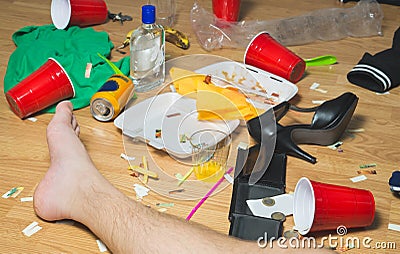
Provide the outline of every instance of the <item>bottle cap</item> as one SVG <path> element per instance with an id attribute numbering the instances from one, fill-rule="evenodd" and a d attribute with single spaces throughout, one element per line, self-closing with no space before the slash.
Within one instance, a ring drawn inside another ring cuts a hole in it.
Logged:
<path id="1" fill-rule="evenodd" d="M 151 5 L 143 5 L 142 8 L 142 23 L 146 24 L 150 24 L 155 23 L 156 16 L 155 13 L 155 6 Z"/>

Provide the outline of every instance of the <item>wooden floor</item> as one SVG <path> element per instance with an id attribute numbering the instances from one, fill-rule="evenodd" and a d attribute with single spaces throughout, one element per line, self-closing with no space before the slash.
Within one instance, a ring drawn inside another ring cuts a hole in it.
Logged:
<path id="1" fill-rule="evenodd" d="M 349 231 L 347 236 L 373 239 L 371 244 L 394 242 L 398 250 L 368 249 L 353 249 L 348 253 L 398 253 L 400 246 L 400 232 L 388 230 L 388 223 L 400 224 L 400 200 L 389 191 L 388 180 L 392 172 L 399 169 L 400 153 L 400 88 L 391 89 L 390 94 L 381 95 L 348 83 L 346 75 L 366 51 L 373 54 L 391 47 L 393 34 L 400 24 L 400 7 L 381 4 L 384 15 L 382 27 L 383 35 L 366 38 L 348 38 L 337 41 L 323 42 L 319 41 L 289 48 L 304 59 L 327 54 L 336 55 L 339 64 L 328 67 L 311 67 L 307 69 L 307 74 L 297 85 L 299 90 L 292 102 L 301 106 L 312 107 L 312 100 L 328 100 L 348 91 L 355 93 L 360 99 L 349 129 L 363 128 L 364 132 L 343 136 L 342 153 L 321 146 L 303 145 L 302 148 L 318 158 L 318 163 L 313 165 L 289 156 L 287 168 L 287 192 L 292 191 L 299 178 L 304 176 L 317 181 L 371 190 L 376 200 L 376 219 L 371 227 Z M 13 187 L 22 186 L 25 190 L 16 198 L 0 199 L 0 253 L 99 253 L 96 241 L 97 237 L 82 225 L 59 224 L 40 220 L 34 213 L 31 202 L 21 202 L 19 198 L 31 196 L 36 186 L 47 170 L 49 161 L 45 132 L 52 115 L 48 114 L 36 115 L 37 121 L 21 120 L 10 111 L 4 96 L 0 96 L 0 138 L 2 142 L 0 150 L 0 192 L 4 193 Z M 81 137 L 97 167 L 104 176 L 129 196 L 136 197 L 132 185 L 141 181 L 130 176 L 127 162 L 119 157 L 125 150 L 121 132 L 111 123 L 102 123 L 94 120 L 88 107 L 75 111 L 81 126 Z M 0 0 L 0 64 L 0 76 L 4 77 L 10 55 L 16 49 L 11 37 L 14 32 L 23 27 L 33 25 L 43 25 L 51 23 L 50 14 L 50 0 Z M 266 20 L 296 16 L 317 9 L 341 7 L 340 2 L 333 0 L 290 0 L 270 1 L 242 0 L 242 18 L 249 20 Z M 189 54 L 210 53 L 231 58 L 236 61 L 242 61 L 243 49 L 225 49 L 208 52 L 200 48 L 188 18 L 193 1 L 178 0 L 176 28 L 188 34 L 191 41 L 191 49 L 184 51 L 167 43 L 166 54 L 171 58 Z M 232 187 L 228 185 L 224 190 L 207 200 L 192 219 L 224 234 L 228 234 L 229 227 L 228 212 Z M 140 24 L 140 7 L 146 1 L 107 0 L 108 8 L 113 12 L 133 15 L 133 21 L 122 24 L 111 22 L 93 27 L 98 31 L 107 31 L 114 45 L 119 45 L 125 38 L 126 33 Z M 143 200 L 154 209 L 156 203 L 175 203 L 166 212 L 184 218 L 191 210 L 198 200 L 169 199 L 152 191 Z M 354 184 L 349 178 L 356 176 L 360 164 L 376 163 L 377 175 L 367 175 L 368 179 Z M 283 124 L 306 123 L 311 119 L 306 115 L 289 113 L 283 120 Z M 43 229 L 30 237 L 24 236 L 21 231 L 35 220 Z M 308 89 L 316 81 L 327 93 L 322 93 Z M 125 56 L 113 51 L 111 60 L 115 61 Z M 164 154 L 149 147 L 149 152 L 165 159 Z M 285 229 L 293 228 L 293 220 L 289 217 L 285 223 Z M 241 124 L 238 130 L 239 134 L 246 135 L 245 125 Z M 135 154 L 139 159 L 143 149 Z M 210 8 L 208 1 L 204 1 L 205 7 Z M 344 6 L 352 6 L 356 3 L 349 3 Z M 235 165 L 231 158 L 230 164 Z"/>

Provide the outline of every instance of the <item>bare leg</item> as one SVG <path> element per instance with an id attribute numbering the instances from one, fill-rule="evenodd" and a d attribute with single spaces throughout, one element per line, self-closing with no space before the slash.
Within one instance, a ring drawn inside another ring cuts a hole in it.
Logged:
<path id="1" fill-rule="evenodd" d="M 145 207 L 124 195 L 102 176 L 94 166 L 89 156 L 79 138 L 79 127 L 72 113 L 72 105 L 68 102 L 63 102 L 58 105 L 55 114 L 47 129 L 47 135 L 51 161 L 50 168 L 36 189 L 34 196 L 34 208 L 37 215 L 46 220 L 72 219 L 82 223 L 88 227 L 115 253 L 168 253 L 215 253 L 236 252 L 241 253 L 266 251 L 259 248 L 255 242 L 246 242 L 231 238 L 194 224 L 166 215 Z M 276 247 L 273 251 L 284 251 Z"/>

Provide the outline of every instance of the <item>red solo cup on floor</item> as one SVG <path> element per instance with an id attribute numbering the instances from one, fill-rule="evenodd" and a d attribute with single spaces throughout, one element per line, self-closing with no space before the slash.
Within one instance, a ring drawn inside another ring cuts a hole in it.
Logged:
<path id="1" fill-rule="evenodd" d="M 54 25 L 57 29 L 65 29 L 68 25 L 72 26 L 77 25 L 75 26 L 85 27 L 91 25 L 101 24 L 106 22 L 108 17 L 108 10 L 106 4 L 104 0 L 52 0 L 51 7 L 51 15 L 52 21 Z"/>
<path id="2" fill-rule="evenodd" d="M 302 236 L 310 232 L 336 229 L 339 230 L 339 227 L 353 228 L 370 226 L 373 223 L 375 211 L 375 203 L 373 195 L 370 191 L 312 181 L 307 178 L 303 177 L 297 183 L 294 194 L 294 210 L 293 214 L 295 227 Z"/>
<path id="3" fill-rule="evenodd" d="M 238 21 L 239 17 L 241 0 L 213 0 L 212 3 L 213 12 L 216 17 L 224 20 L 230 22 L 234 22 Z"/>
<path id="4" fill-rule="evenodd" d="M 69 98 L 74 97 L 75 93 L 73 85 L 68 75 L 62 66 L 53 58 L 49 58 L 40 68 L 35 71 L 6 93 L 6 97 L 11 109 L 16 115 L 22 119 L 26 117 L 50 106 L 62 100 Z"/>
<path id="5" fill-rule="evenodd" d="M 279 76 L 294 83 L 298 82 L 300 80 L 304 73 L 306 65 L 304 60 L 282 45 L 274 39 L 266 32 L 261 32 L 252 38 L 252 39 L 248 45 L 244 55 L 244 63 L 253 66 Z"/>

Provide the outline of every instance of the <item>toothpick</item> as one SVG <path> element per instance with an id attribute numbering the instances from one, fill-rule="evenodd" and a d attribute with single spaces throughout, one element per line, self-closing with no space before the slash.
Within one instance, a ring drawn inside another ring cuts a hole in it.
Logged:
<path id="1" fill-rule="evenodd" d="M 185 182 L 190 175 L 194 172 L 194 167 L 193 167 L 182 177 L 183 178 L 179 180 L 178 185 L 179 186 L 184 182 Z"/>
<path id="2" fill-rule="evenodd" d="M 128 168 L 138 173 L 149 176 L 150 177 L 157 179 L 158 178 L 158 174 L 154 172 L 149 170 L 145 170 L 144 168 L 137 166 L 131 166 Z"/>
<path id="3" fill-rule="evenodd" d="M 147 161 L 145 156 L 143 156 L 142 159 L 144 171 L 147 173 L 143 174 L 143 179 L 144 183 L 147 183 L 148 181 L 148 170 Z"/>

